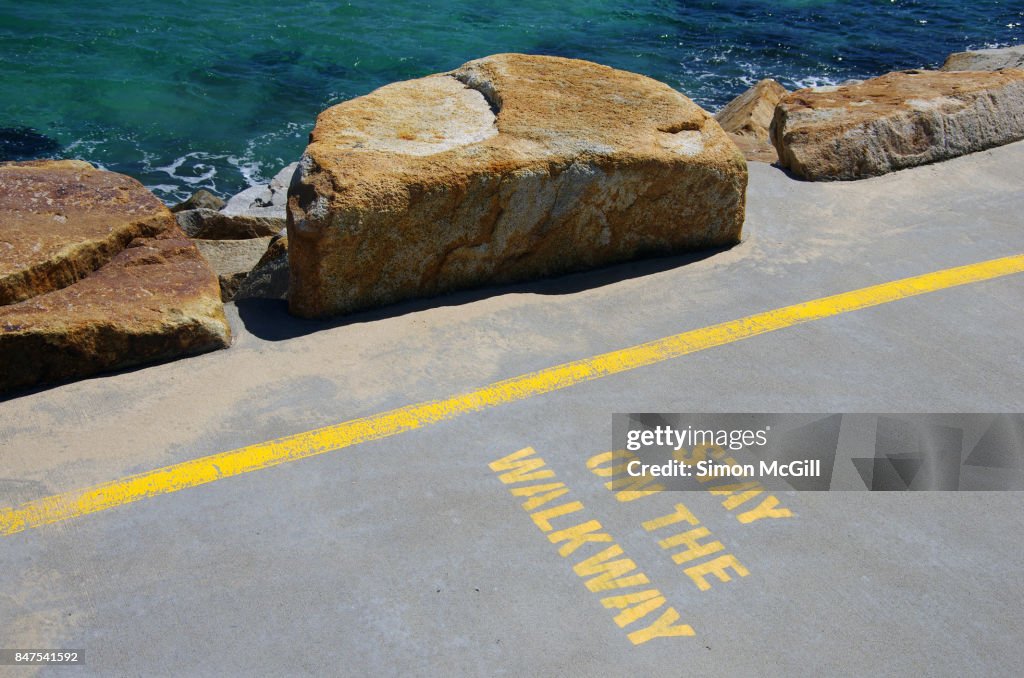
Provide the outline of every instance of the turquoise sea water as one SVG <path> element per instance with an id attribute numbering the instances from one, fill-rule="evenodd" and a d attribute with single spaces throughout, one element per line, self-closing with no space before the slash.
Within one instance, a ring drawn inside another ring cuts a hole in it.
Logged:
<path id="1" fill-rule="evenodd" d="M 183 198 L 201 186 L 225 196 L 264 179 L 299 156 L 319 110 L 393 81 L 451 69 L 472 58 L 508 51 L 578 57 L 646 74 L 682 91 L 712 112 L 761 77 L 774 77 L 788 87 L 832 83 L 896 69 L 938 66 L 951 51 L 1024 42 L 1024 0 L 963 2 L 781 0 L 636 1 L 582 0 L 541 1 L 449 0 L 433 2 L 230 0 L 136 0 L 130 3 L 77 0 L 0 0 L 0 159 L 75 156 L 136 177 L 168 202 Z"/>

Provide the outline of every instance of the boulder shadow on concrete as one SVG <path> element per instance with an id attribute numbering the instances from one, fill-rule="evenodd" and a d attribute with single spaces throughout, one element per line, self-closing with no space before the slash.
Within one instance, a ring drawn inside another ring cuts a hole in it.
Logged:
<path id="1" fill-rule="evenodd" d="M 266 341 L 282 341 L 333 328 L 385 320 L 440 307 L 460 306 L 507 294 L 560 295 L 574 294 L 670 270 L 706 259 L 731 249 L 727 246 L 680 254 L 626 262 L 592 270 L 524 283 L 490 286 L 454 292 L 430 298 L 413 299 L 374 309 L 325 319 L 307 319 L 290 314 L 287 301 L 279 299 L 251 298 L 234 300 L 240 319 L 248 332 Z"/>

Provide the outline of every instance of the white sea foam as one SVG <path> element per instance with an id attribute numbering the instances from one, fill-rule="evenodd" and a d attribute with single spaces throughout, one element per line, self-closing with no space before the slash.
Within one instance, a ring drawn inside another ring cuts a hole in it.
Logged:
<path id="1" fill-rule="evenodd" d="M 263 179 L 262 168 L 263 163 L 243 156 L 229 155 L 226 159 L 229 164 L 236 168 L 249 187 L 263 183 L 265 183 Z"/>
<path id="2" fill-rule="evenodd" d="M 231 154 L 224 159 L 237 170 L 249 187 L 268 183 L 273 173 L 294 160 L 277 157 L 274 162 L 266 162 L 256 159 L 259 153 L 259 149 L 279 139 L 292 137 L 298 140 L 304 140 L 311 126 L 293 122 L 287 122 L 280 129 L 262 134 L 246 141 L 245 151 L 239 155 Z M 271 174 L 264 174 L 264 170 Z"/>
<path id="3" fill-rule="evenodd" d="M 144 187 L 155 193 L 166 193 L 171 194 L 180 190 L 178 186 L 170 184 L 160 184 L 150 185 L 148 184 Z"/>
<path id="4" fill-rule="evenodd" d="M 227 159 L 225 155 L 218 155 L 201 152 L 191 152 L 177 158 L 167 165 L 149 168 L 154 172 L 164 172 L 172 178 L 194 187 L 205 183 L 215 185 L 214 179 L 218 173 L 216 167 L 208 162 Z M 179 172 L 183 167 L 192 174 L 184 174 Z"/>

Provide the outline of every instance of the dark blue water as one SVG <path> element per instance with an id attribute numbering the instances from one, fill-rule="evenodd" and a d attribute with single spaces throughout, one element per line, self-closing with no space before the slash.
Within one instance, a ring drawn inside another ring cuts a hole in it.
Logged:
<path id="1" fill-rule="evenodd" d="M 712 111 L 762 77 L 774 77 L 790 88 L 872 76 L 896 69 L 938 66 L 951 51 L 1024 42 L 1024 0 L 963 3 L 880 0 L 853 3 L 816 0 L 640 1 L 573 0 L 545 1 L 446 0 L 442 2 L 146 0 L 125 3 L 60 0 L 0 0 L 0 158 L 77 157 L 136 177 L 167 201 L 179 200 L 201 186 L 226 195 L 266 178 L 299 155 L 319 110 L 390 82 L 451 69 L 472 58 L 509 51 L 583 58 L 646 74 L 682 91 Z"/>

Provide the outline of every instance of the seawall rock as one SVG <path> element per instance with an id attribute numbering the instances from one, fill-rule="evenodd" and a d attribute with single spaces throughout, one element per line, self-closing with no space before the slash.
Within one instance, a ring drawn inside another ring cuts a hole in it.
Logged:
<path id="1" fill-rule="evenodd" d="M 166 228 L 166 212 L 158 209 L 153 197 L 127 176 L 97 171 L 85 161 L 64 161 L 35 161 L 0 165 L 0 233 L 0 305 L 5 305 L 64 287 L 82 278 L 107 262 L 135 238 L 155 235 Z"/>
<path id="2" fill-rule="evenodd" d="M 224 200 L 204 189 L 200 189 L 194 193 L 186 200 L 171 207 L 170 210 L 175 213 L 190 210 L 203 208 L 213 210 L 221 210 L 226 204 Z"/>
<path id="3" fill-rule="evenodd" d="M 775 107 L 787 93 L 786 89 L 773 79 L 763 79 L 734 99 L 715 115 L 715 119 L 730 136 L 744 154 L 747 160 L 766 162 L 776 162 L 777 155 L 771 143 L 769 130 L 774 114 Z"/>
<path id="4" fill-rule="evenodd" d="M 786 96 L 777 106 L 770 133 L 782 165 L 801 177 L 813 180 L 849 180 L 879 175 L 904 168 L 939 161 L 1024 139 L 1024 70 L 1005 70 L 993 72 L 904 71 L 891 73 L 855 85 L 799 90 Z"/>
<path id="5" fill-rule="evenodd" d="M 266 251 L 254 267 L 242 282 L 235 296 L 236 300 L 254 298 L 287 300 L 289 280 L 288 237 L 274 238 Z"/>
<path id="6" fill-rule="evenodd" d="M 175 216 L 179 227 L 191 238 L 213 240 L 234 240 L 263 237 L 276 235 L 284 229 L 284 216 L 274 217 L 243 215 L 230 215 L 220 211 L 202 208 L 179 211 Z"/>
<path id="7" fill-rule="evenodd" d="M 1003 48 L 966 51 L 949 55 L 940 70 L 945 71 L 992 71 L 1007 68 L 1024 69 L 1024 45 Z"/>
<path id="8" fill-rule="evenodd" d="M 278 230 L 284 229 L 285 224 L 288 189 L 299 163 L 294 162 L 281 169 L 267 185 L 259 185 L 251 187 L 229 198 L 225 206 L 221 210 L 223 214 L 228 216 L 253 217 L 278 221 Z"/>
<path id="9" fill-rule="evenodd" d="M 467 63 L 455 71 L 390 85 L 321 113 L 289 194 L 290 309 L 299 316 L 326 316 L 464 288 L 538 278 L 643 256 L 735 244 L 741 236 L 747 175 L 745 160 L 712 117 L 679 92 L 646 77 L 583 61 L 505 53 Z"/>
<path id="10" fill-rule="evenodd" d="M 233 299 L 241 284 L 260 260 L 270 244 L 271 236 L 238 240 L 192 240 L 218 276 L 220 285 L 221 299 L 226 302 Z"/>
<path id="11" fill-rule="evenodd" d="M 90 375 L 98 372 L 227 347 L 231 333 L 223 312 L 217 280 L 205 260 L 179 229 L 167 208 L 135 180 L 75 161 L 42 161 L 0 165 L 0 269 L 6 295 L 0 303 L 0 391 Z"/>

